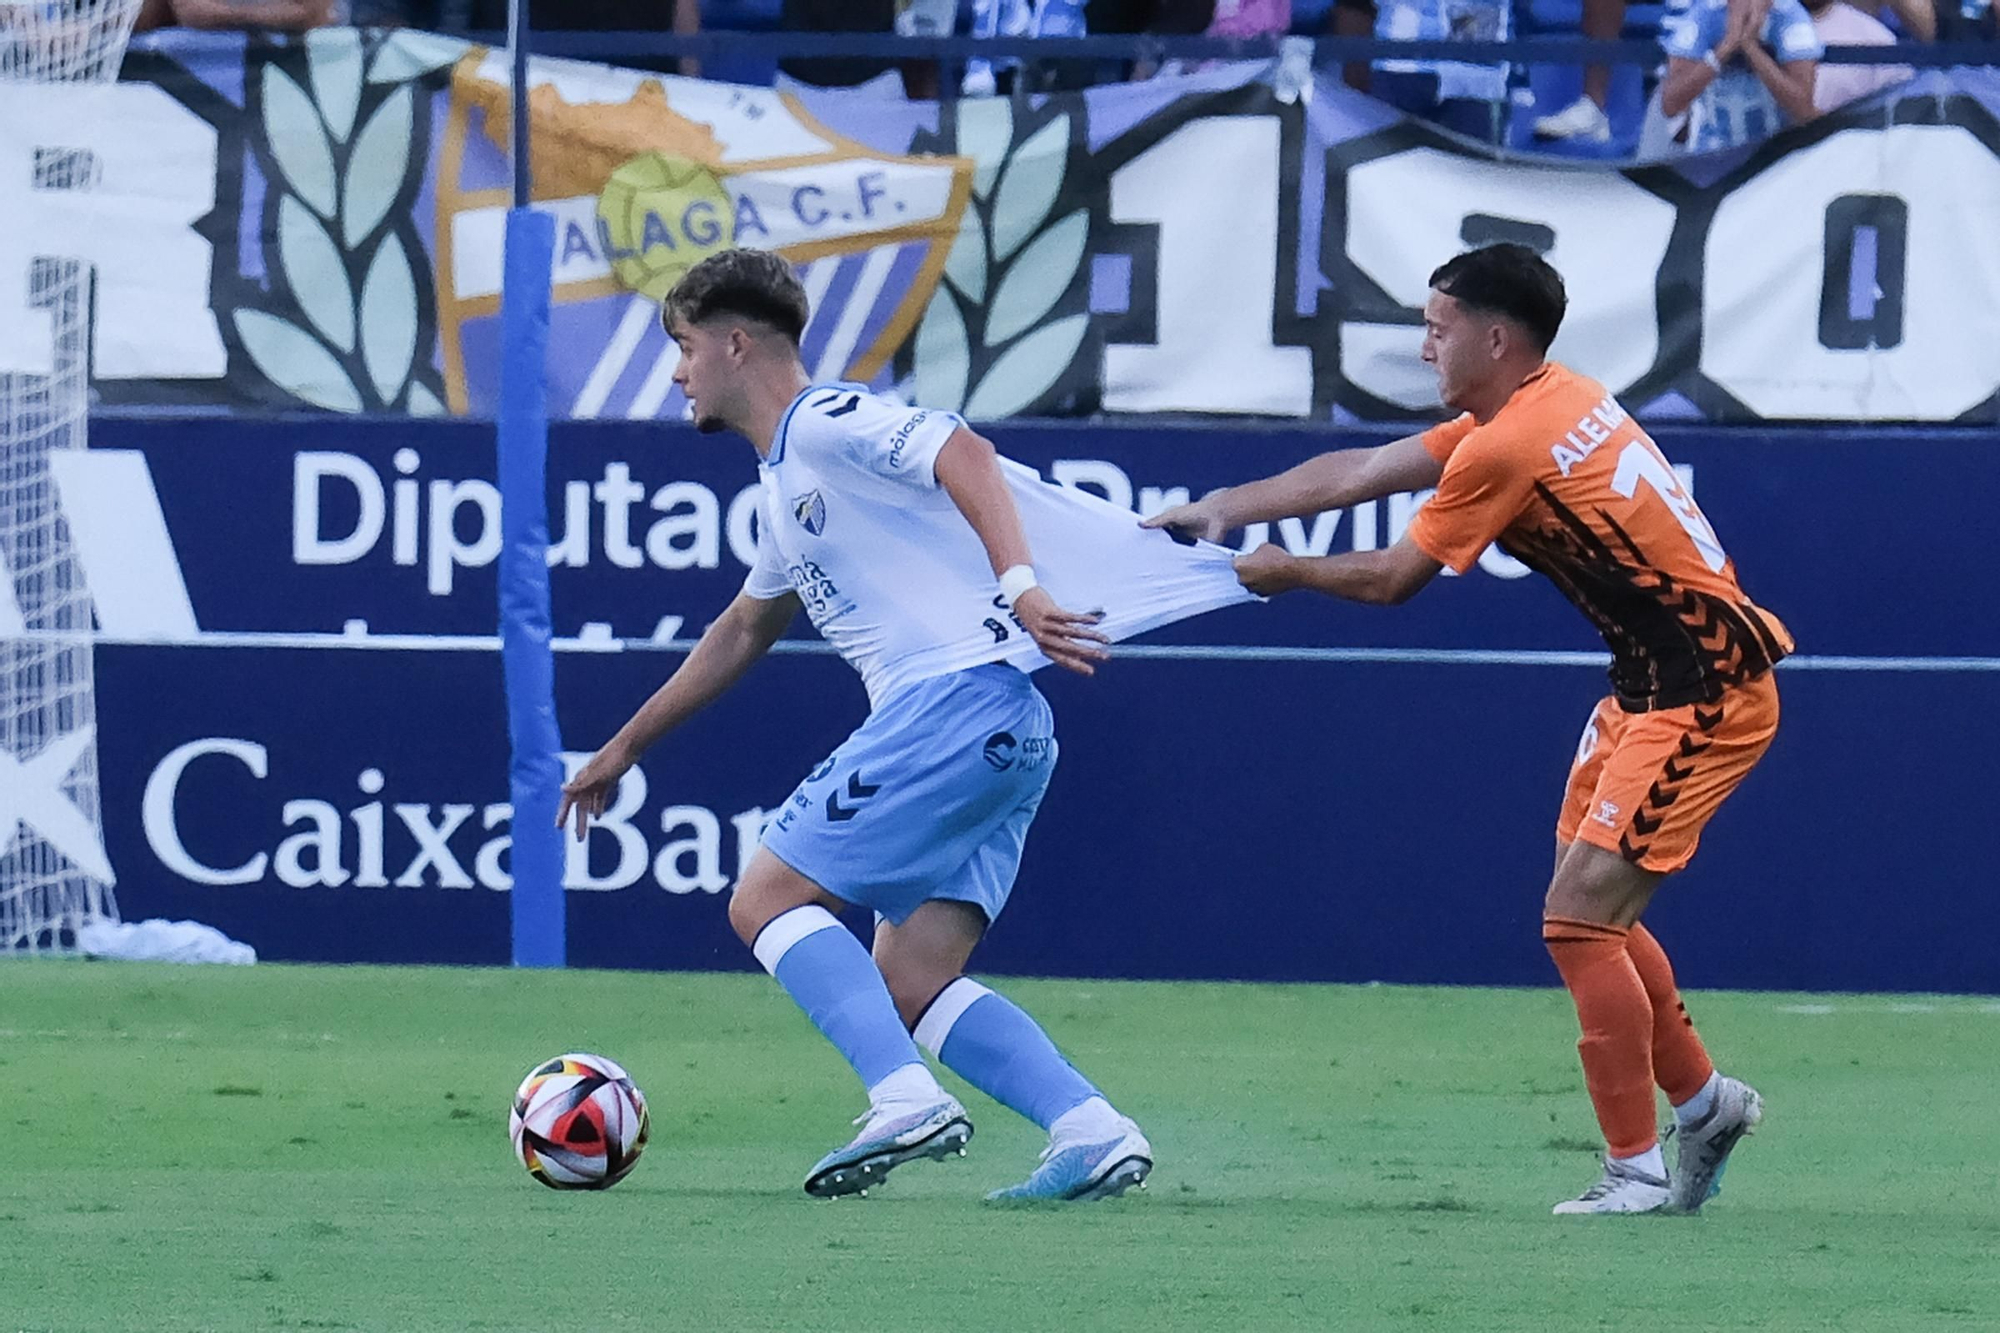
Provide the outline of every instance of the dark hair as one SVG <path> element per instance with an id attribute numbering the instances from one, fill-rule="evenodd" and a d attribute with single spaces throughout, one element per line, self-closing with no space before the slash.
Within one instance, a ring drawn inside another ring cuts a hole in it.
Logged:
<path id="1" fill-rule="evenodd" d="M 785 335 L 795 346 L 800 342 L 809 314 L 809 302 L 803 287 L 787 261 L 773 252 L 735 247 L 712 255 L 695 264 L 670 290 L 662 306 L 661 323 L 670 330 L 675 318 L 694 325 L 722 316 L 734 316 L 763 323 Z"/>
<path id="2" fill-rule="evenodd" d="M 1559 330 L 1567 306 L 1562 276 L 1534 250 L 1516 243 L 1498 243 L 1459 254 L 1435 270 L 1430 277 L 1429 286 L 1484 314 L 1503 316 L 1518 323 L 1537 341 L 1540 351 L 1546 352 Z"/>

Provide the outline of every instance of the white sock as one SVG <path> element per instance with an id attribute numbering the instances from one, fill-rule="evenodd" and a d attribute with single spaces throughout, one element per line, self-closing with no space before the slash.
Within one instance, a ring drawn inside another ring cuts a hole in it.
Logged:
<path id="1" fill-rule="evenodd" d="M 868 1089 L 872 1109 L 879 1111 L 888 1106 L 909 1105 L 913 1106 L 930 1105 L 942 1099 L 945 1094 L 927 1065 L 919 1061 L 902 1065 Z"/>
<path id="2" fill-rule="evenodd" d="M 1667 1172 L 1660 1144 L 1656 1143 L 1646 1151 L 1631 1157 L 1614 1158 L 1620 1165 L 1637 1170 L 1658 1179 L 1665 1179 Z"/>
<path id="3" fill-rule="evenodd" d="M 1709 1114 L 1714 1107 L 1720 1083 L 1720 1073 L 1713 1072 L 1698 1092 L 1687 1101 L 1674 1107 L 1674 1112 L 1678 1123 L 1684 1127 Z"/>
<path id="4" fill-rule="evenodd" d="M 1117 1129 L 1122 1118 L 1103 1096 L 1090 1098 L 1055 1119 L 1050 1128 L 1052 1138 L 1095 1138 L 1105 1136 Z"/>

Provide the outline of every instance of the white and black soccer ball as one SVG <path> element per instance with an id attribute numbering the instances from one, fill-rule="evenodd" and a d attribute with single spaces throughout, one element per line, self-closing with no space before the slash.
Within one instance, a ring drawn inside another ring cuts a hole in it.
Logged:
<path id="1" fill-rule="evenodd" d="M 510 1136 L 517 1157 L 535 1179 L 554 1189 L 605 1189 L 621 1180 L 635 1165 L 649 1138 L 649 1115 L 645 1098 L 622 1066 L 601 1056 L 573 1052 L 548 1061 L 532 1070 L 517 1089 L 510 1117 Z"/>

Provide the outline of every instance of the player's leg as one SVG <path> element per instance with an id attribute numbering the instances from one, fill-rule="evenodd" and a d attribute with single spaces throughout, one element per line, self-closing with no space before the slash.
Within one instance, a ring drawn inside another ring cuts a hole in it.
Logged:
<path id="1" fill-rule="evenodd" d="M 1779 710 L 1776 680 L 1769 674 L 1727 690 L 1717 703 L 1686 709 L 1669 761 L 1659 769 L 1636 816 L 1649 815 L 1645 845 L 1627 853 L 1640 865 L 1665 874 L 1679 870 L 1692 859 L 1705 826 L 1767 752 L 1775 736 Z M 1715 1071 L 1679 1000 L 1670 963 L 1652 936 L 1635 923 L 1628 946 L 1655 1005 L 1655 1078 L 1674 1104 L 1677 1150 L 1672 1182 L 1674 1207 L 1694 1212 L 1719 1191 L 1721 1178 L 1734 1149 L 1761 1121 L 1764 1111 L 1761 1095 L 1743 1081 Z"/>
<path id="2" fill-rule="evenodd" d="M 1607 777 L 1611 759 L 1625 740 L 1630 719 L 1608 698 L 1597 706 L 1579 741 L 1558 826 L 1558 855 L 1544 911 L 1543 939 L 1575 1005 L 1582 1034 L 1578 1047 L 1588 1088 L 1607 1146 L 1604 1175 L 1580 1197 L 1556 1206 L 1559 1213 L 1647 1212 L 1667 1203 L 1668 1176 L 1653 1127 L 1653 1083 L 1650 1044 L 1653 1012 L 1645 988 L 1626 950 L 1626 929 L 1651 893 L 1652 882 L 1634 881 L 1630 864 L 1577 840 L 1585 823 L 1621 827 L 1632 803 Z"/>
<path id="3" fill-rule="evenodd" d="M 863 1192 L 897 1165 L 922 1157 L 937 1158 L 960 1153 L 972 1130 L 961 1106 L 940 1087 L 911 1040 L 883 978 L 865 948 L 833 915 L 844 903 L 764 848 L 759 849 L 731 898 L 730 921 L 764 966 L 857 1072 L 868 1092 L 870 1106 L 853 1141 L 820 1161 L 806 1181 L 807 1192 L 824 1197 Z"/>
<path id="4" fill-rule="evenodd" d="M 1142 1182 L 1152 1167 L 1152 1149 L 1135 1123 L 1115 1110 L 1095 1085 L 1068 1062 L 1035 1019 L 1006 997 L 961 973 L 988 922 L 985 910 L 973 902 L 936 899 L 925 903 L 900 925 L 884 921 L 878 927 L 874 954 L 918 1043 L 976 1088 L 1051 1133 L 1050 1149 L 1035 1177 L 1000 1196 L 1064 1199 L 1103 1198 Z M 999 860 L 1016 861 L 1019 853 L 1002 847 L 983 849 L 967 876 L 978 880 L 999 872 Z"/>
<path id="5" fill-rule="evenodd" d="M 1672 1177 L 1675 1207 L 1695 1211 L 1719 1189 L 1720 1174 L 1734 1145 L 1762 1119 L 1762 1098 L 1750 1085 L 1717 1071 L 1681 1000 L 1667 955 L 1645 926 L 1635 922 L 1628 936 L 1628 949 L 1645 985 L 1654 1008 L 1654 1079 L 1672 1103 L 1679 1151 Z"/>
<path id="6" fill-rule="evenodd" d="M 1714 1068 L 1675 985 L 1671 964 L 1657 941 L 1643 924 L 1635 922 L 1627 933 L 1627 950 L 1646 990 L 1653 1013 L 1653 1069 L 1655 1082 L 1678 1112 L 1682 1106 L 1693 1106 L 1697 1115 L 1706 1105 L 1705 1093 L 1713 1087 Z M 1572 843 L 1558 839 L 1555 866 L 1559 868 Z"/>
<path id="7" fill-rule="evenodd" d="M 1744 1083 L 1717 1075 L 1682 1008 L 1665 953 L 1637 920 L 1661 879 L 1689 863 L 1707 821 L 1769 747 L 1777 719 L 1775 684 L 1767 677 L 1735 689 L 1713 704 L 1625 717 L 1602 704 L 1585 736 L 1557 835 L 1575 843 L 1562 855 L 1545 910 L 1545 936 L 1578 1005 L 1586 1078 L 1611 1150 L 1601 1191 L 1617 1176 L 1665 1176 L 1650 1125 L 1654 1081 L 1674 1100 L 1681 1146 L 1671 1184 L 1671 1204 L 1692 1211 L 1711 1195 L 1732 1147 L 1762 1118 L 1761 1098 Z M 1641 1096 L 1633 985 L 1645 999 L 1647 1079 Z M 1561 1211 L 1607 1211 L 1586 1195 Z M 1621 957 L 1610 953 L 1615 932 Z"/>
<path id="8" fill-rule="evenodd" d="M 1048 708 L 1025 675 L 1012 667 L 991 665 L 919 682 L 882 700 L 861 728 L 809 774 L 763 831 L 763 848 L 751 870 L 784 879 L 766 859 L 842 902 L 868 907 L 890 922 L 904 922 L 962 869 L 978 847 L 1031 796 L 1038 799 L 1055 755 Z M 919 1056 L 875 963 L 852 937 L 822 946 L 840 954 L 838 985 L 829 989 L 830 1001 L 841 1014 L 862 1005 L 863 971 L 872 983 L 865 1000 L 866 1030 L 885 1044 L 863 1081 L 891 1060 L 884 1025 L 895 1028 L 894 1061 L 885 1084 L 870 1083 L 871 1111 L 855 1141 L 821 1162 L 806 1182 L 810 1193 L 840 1193 L 861 1188 L 910 1155 L 939 1155 L 960 1148 L 972 1132 L 961 1107 L 941 1091 Z M 886 1135 L 892 1154 L 882 1157 L 875 1147 Z M 776 906 L 791 901 L 779 891 Z"/>
<path id="9" fill-rule="evenodd" d="M 1642 923 L 1634 922 L 1627 933 L 1627 950 L 1647 992 L 1653 1015 L 1652 1057 L 1655 1082 L 1666 1095 L 1682 1123 L 1707 1111 L 1719 1076 L 1678 991 L 1670 960 L 1657 940 Z"/>
<path id="10" fill-rule="evenodd" d="M 1665 1206 L 1670 1198 L 1668 1176 L 1655 1131 L 1651 1001 L 1626 947 L 1628 930 L 1660 879 L 1599 848 L 1580 842 L 1569 849 L 1550 886 L 1544 912 L 1544 940 L 1575 1006 L 1582 1033 L 1578 1046 L 1589 1094 L 1608 1147 L 1603 1178 L 1577 1199 L 1557 1205 L 1557 1213 L 1647 1212 Z"/>

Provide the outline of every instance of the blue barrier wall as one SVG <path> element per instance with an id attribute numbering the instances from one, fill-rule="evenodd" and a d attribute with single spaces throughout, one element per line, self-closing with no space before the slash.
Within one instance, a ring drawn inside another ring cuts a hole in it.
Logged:
<path id="1" fill-rule="evenodd" d="M 1566 763 L 1603 679 L 1590 630 L 1547 585 L 1496 560 L 1393 611 L 1300 600 L 1235 609 L 1174 627 L 1091 681 L 1039 676 L 1056 709 L 1064 753 L 1012 902 L 978 961 L 996 973 L 1527 984 L 1551 980 L 1536 924 Z M 95 446 L 144 452 L 203 634 L 200 644 L 107 646 L 98 655 L 101 766 L 109 847 L 126 916 L 196 916 L 249 941 L 268 958 L 499 963 L 507 958 L 505 713 L 492 634 L 494 570 L 487 532 L 493 437 L 478 425 L 316 420 L 272 424 L 107 419 L 93 425 Z M 2000 991 L 1995 876 L 1985 853 L 1991 720 L 2000 704 L 2000 617 L 1973 545 L 2000 504 L 2000 465 L 1991 439 L 1962 433 L 1662 433 L 1757 598 L 1792 625 L 1803 657 L 1783 670 L 1784 726 L 1771 756 L 1716 821 L 1693 868 L 1666 887 L 1650 915 L 1690 985 Z M 742 967 L 749 959 L 725 925 L 721 899 L 758 820 L 865 712 L 858 681 L 806 637 L 786 646 L 722 703 L 658 749 L 570 870 L 570 961 L 618 967 Z M 551 443 L 555 631 L 600 649 L 564 651 L 556 673 L 564 742 L 587 753 L 680 661 L 654 632 L 695 633 L 741 583 L 753 460 L 742 442 L 671 427 L 559 426 Z M 1008 427 L 995 438 L 1022 461 L 1147 505 L 1147 490 L 1204 489 L 1368 437 L 1236 429 Z M 1414 504 L 1408 497 L 1270 534 L 1335 551 L 1394 539 Z"/>

